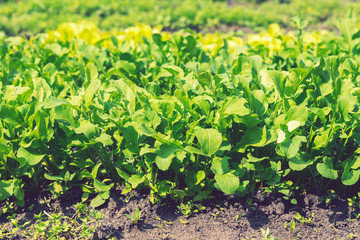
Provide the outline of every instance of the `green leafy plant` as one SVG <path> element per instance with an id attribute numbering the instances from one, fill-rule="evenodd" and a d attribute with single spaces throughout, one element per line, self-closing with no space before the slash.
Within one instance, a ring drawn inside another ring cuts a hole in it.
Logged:
<path id="1" fill-rule="evenodd" d="M 355 218 L 359 218 L 360 216 L 359 209 L 360 211 L 360 193 L 358 193 L 357 196 L 353 196 L 353 197 L 346 199 L 348 200 L 348 204 L 349 206 L 352 210 L 352 214 Z"/>
<path id="2" fill-rule="evenodd" d="M 268 228 L 265 230 L 261 228 L 262 229 L 260 229 L 263 236 L 263 238 L 261 239 L 266 240 L 275 240 L 278 239 L 274 237 L 270 231 L 270 229 Z"/>
<path id="3" fill-rule="evenodd" d="M 75 205 L 76 211 L 73 216 L 65 216 L 60 213 L 53 213 L 51 214 L 44 211 L 33 217 L 37 220 L 34 224 L 30 224 L 30 221 L 20 225 L 14 217 L 11 218 L 12 227 L 9 231 L 4 228 L 0 231 L 0 237 L 2 238 L 14 236 L 21 236 L 30 239 L 59 239 L 78 238 L 87 239 L 92 236 L 101 225 L 101 221 L 104 216 L 97 211 L 90 211 L 85 204 L 79 203 Z"/>
<path id="4" fill-rule="evenodd" d="M 312 226 L 314 223 L 313 221 L 314 213 L 312 213 L 311 218 L 307 218 L 302 216 L 301 214 L 297 212 L 294 216 L 294 220 L 295 219 L 302 225 L 306 225 L 304 224 Z"/>
<path id="5" fill-rule="evenodd" d="M 136 208 L 134 212 L 133 211 L 133 215 L 128 214 L 124 214 L 131 220 L 132 223 L 137 224 L 138 222 L 143 220 L 142 217 L 142 211 L 138 209 L 140 208 Z"/>

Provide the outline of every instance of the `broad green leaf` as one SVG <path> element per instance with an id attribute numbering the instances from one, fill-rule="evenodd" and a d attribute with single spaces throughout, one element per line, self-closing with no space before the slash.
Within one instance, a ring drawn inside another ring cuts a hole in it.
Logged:
<path id="1" fill-rule="evenodd" d="M 155 34 L 152 34 L 152 38 L 154 42 L 155 42 L 157 46 L 162 47 L 163 43 L 162 41 L 162 37 L 161 34 L 157 33 L 153 33 Z"/>
<path id="2" fill-rule="evenodd" d="M 109 135 L 105 133 L 101 133 L 99 137 L 95 138 L 94 140 L 101 143 L 105 146 L 112 145 L 113 143 L 113 142 L 110 135 Z"/>
<path id="3" fill-rule="evenodd" d="M 9 198 L 9 197 L 13 195 L 14 183 L 14 181 L 12 180 L 1 180 L 0 183 L 0 201 L 2 201 Z"/>
<path id="4" fill-rule="evenodd" d="M 329 140 L 329 136 L 331 128 L 329 126 L 329 128 L 325 130 L 321 129 L 319 130 L 322 130 L 320 134 L 321 135 L 316 135 L 313 142 L 313 149 L 320 149 L 322 147 L 326 146 Z"/>
<path id="5" fill-rule="evenodd" d="M 345 120 L 350 120 L 349 116 L 348 115 L 349 112 L 352 112 L 357 102 L 357 98 L 350 93 L 349 93 L 345 95 L 341 95 L 338 99 L 338 107 L 339 111 L 343 116 Z"/>
<path id="6" fill-rule="evenodd" d="M 37 99 L 38 99 L 38 101 L 42 102 L 46 99 L 50 97 L 52 94 L 52 90 L 48 83 L 47 83 L 45 79 L 41 78 L 35 78 L 31 81 L 33 81 L 33 88 L 34 88 L 31 96 Z"/>
<path id="7" fill-rule="evenodd" d="M 19 111 L 14 107 L 14 106 L 2 104 L 4 105 L 0 105 L 0 112 L 1 120 L 7 123 L 12 125 L 14 127 L 18 127 L 22 125 L 19 122 L 21 119 Z"/>
<path id="8" fill-rule="evenodd" d="M 344 171 L 341 178 L 342 183 L 347 186 L 352 185 L 353 185 L 359 181 L 360 174 L 360 170 L 351 170 L 349 165 L 347 162 L 344 168 Z"/>
<path id="9" fill-rule="evenodd" d="M 317 171 L 324 177 L 326 178 L 333 179 L 337 179 L 338 177 L 338 175 L 337 170 L 333 169 L 333 164 L 332 159 L 328 157 L 324 157 L 323 162 L 324 163 L 318 163 L 316 166 Z"/>
<path id="10" fill-rule="evenodd" d="M 60 105 L 55 108 L 55 120 L 59 121 L 64 122 L 64 121 L 70 124 L 69 128 L 71 129 L 75 128 L 78 122 L 78 121 L 74 116 L 74 110 L 71 108 L 64 105 Z"/>
<path id="11" fill-rule="evenodd" d="M 59 56 L 61 56 L 66 53 L 68 52 L 68 50 L 63 48 L 58 44 L 56 43 L 51 43 L 53 44 L 48 44 L 43 48 L 50 50 L 54 53 Z"/>
<path id="12" fill-rule="evenodd" d="M 85 102 L 85 107 L 89 107 L 89 106 L 93 99 L 95 94 L 101 86 L 101 81 L 97 79 L 93 81 L 89 84 L 89 85 L 85 90 L 85 96 L 84 94 Z"/>
<path id="13" fill-rule="evenodd" d="M 80 126 L 74 129 L 75 133 L 78 134 L 83 134 L 89 139 L 93 137 L 96 133 L 98 129 L 98 126 L 93 124 L 90 122 L 86 120 L 82 120 L 80 123 Z"/>
<path id="14" fill-rule="evenodd" d="M 234 96 L 232 97 L 227 99 L 224 103 L 222 107 L 223 111 L 225 115 L 234 115 L 243 116 L 249 114 L 250 114 L 250 110 L 244 106 L 247 101 L 243 98 L 240 99 L 240 98 Z"/>
<path id="15" fill-rule="evenodd" d="M 290 132 L 291 132 L 299 127 L 301 124 L 300 122 L 296 120 L 291 120 L 293 121 L 289 121 L 287 124 L 289 133 Z"/>
<path id="16" fill-rule="evenodd" d="M 282 72 L 274 70 L 268 70 L 268 76 L 272 79 L 274 84 L 276 87 L 276 89 L 281 97 L 283 98 L 286 96 L 284 95 L 285 89 L 285 79 L 287 78 L 288 74 L 287 72 Z"/>
<path id="17" fill-rule="evenodd" d="M 308 110 L 306 106 L 302 105 L 298 106 L 299 105 L 295 105 L 290 108 L 286 115 L 286 119 L 288 122 L 296 120 L 297 121 L 301 123 L 301 125 L 305 125 L 306 120 L 307 122 L 308 116 Z"/>
<path id="18" fill-rule="evenodd" d="M 325 68 L 328 72 L 329 73 L 332 80 L 335 81 L 339 75 L 339 67 L 341 63 L 339 57 L 337 56 L 329 56 L 325 58 Z"/>
<path id="19" fill-rule="evenodd" d="M 114 183 L 112 183 L 108 185 L 102 182 L 97 179 L 94 179 L 94 186 L 99 192 L 110 191 L 110 190 L 114 185 Z"/>
<path id="20" fill-rule="evenodd" d="M 180 79 L 184 78 L 184 72 L 180 67 L 176 66 L 172 66 L 168 65 L 169 66 L 163 66 L 163 68 L 179 79 Z"/>
<path id="21" fill-rule="evenodd" d="M 279 145 L 278 144 L 277 150 L 280 150 L 286 158 L 290 159 L 294 157 L 299 152 L 302 142 L 307 142 L 306 138 L 303 136 L 295 136 L 293 138 L 283 142 Z M 281 153 L 280 155 L 282 155 Z"/>
<path id="22" fill-rule="evenodd" d="M 166 144 L 162 144 L 156 152 L 155 162 L 158 167 L 160 170 L 164 171 L 168 170 L 171 164 L 172 160 L 175 156 L 176 151 L 180 150 L 178 148 L 178 147 L 171 145 Z"/>
<path id="23" fill-rule="evenodd" d="M 297 171 L 301 171 L 314 162 L 314 160 L 309 160 L 307 156 L 304 154 L 303 154 L 299 153 L 301 154 L 296 154 L 293 158 L 289 159 L 289 166 L 292 170 Z"/>
<path id="24" fill-rule="evenodd" d="M 61 105 L 68 105 L 69 103 L 64 99 L 57 99 L 56 97 L 52 96 L 51 97 L 44 100 L 43 105 L 43 106 L 45 109 L 54 108 Z"/>
<path id="25" fill-rule="evenodd" d="M 144 182 L 145 178 L 145 176 L 141 177 L 138 175 L 133 175 L 127 179 L 127 183 L 128 181 L 131 185 L 134 190 L 139 184 L 140 184 Z"/>
<path id="26" fill-rule="evenodd" d="M 242 137 L 240 142 L 236 145 L 235 149 L 238 149 L 239 152 L 244 153 L 247 147 L 251 146 L 258 147 L 262 147 L 266 145 L 267 143 L 267 135 L 266 126 L 261 127 L 263 128 L 257 127 L 248 129 Z"/>
<path id="27" fill-rule="evenodd" d="M 123 135 L 127 143 L 127 147 L 131 152 L 135 153 L 139 153 L 139 135 L 138 133 L 132 125 L 128 124 L 126 124 L 122 130 Z"/>
<path id="28" fill-rule="evenodd" d="M 115 167 L 118 174 L 118 175 L 126 181 L 130 178 L 129 174 L 120 169 L 121 168 Z"/>
<path id="29" fill-rule="evenodd" d="M 212 164 L 211 169 L 215 175 L 221 175 L 227 173 L 229 170 L 229 161 L 228 163 L 229 157 L 224 157 L 222 158 L 218 157 L 214 157 L 212 161 Z"/>
<path id="30" fill-rule="evenodd" d="M 358 156 L 354 157 L 354 158 L 350 167 L 352 168 L 350 169 L 358 169 L 360 166 L 360 156 Z"/>
<path id="31" fill-rule="evenodd" d="M 104 192 L 100 192 L 99 195 L 101 198 L 105 200 L 110 198 L 110 191 L 106 191 Z"/>
<path id="32" fill-rule="evenodd" d="M 240 184 L 238 177 L 237 177 L 231 173 L 225 173 L 227 174 L 219 175 L 215 175 L 215 180 L 221 191 L 223 191 L 226 195 L 232 194 L 239 188 Z"/>
<path id="33" fill-rule="evenodd" d="M 251 100 L 252 98 L 251 105 L 251 109 L 253 109 L 257 115 L 261 117 L 267 112 L 268 108 L 268 100 L 266 96 L 262 90 L 255 90 L 251 91 Z"/>
<path id="34" fill-rule="evenodd" d="M 17 161 L 19 161 L 20 165 L 21 166 L 25 166 L 23 165 L 27 164 L 32 166 L 38 164 L 44 158 L 46 154 L 41 154 L 30 152 L 26 149 L 22 147 L 20 147 L 17 154 Z"/>
<path id="35" fill-rule="evenodd" d="M 204 171 L 198 171 L 196 175 L 196 181 L 195 185 L 198 185 L 204 178 L 205 180 L 206 175 Z"/>
<path id="36" fill-rule="evenodd" d="M 200 142 L 202 152 L 206 155 L 210 156 L 216 153 L 216 151 L 220 148 L 222 141 L 222 135 L 217 130 L 210 128 L 206 129 L 198 127 L 196 127 L 195 130 L 195 136 L 197 137 L 199 144 Z"/>
<path id="37" fill-rule="evenodd" d="M 203 72 L 196 74 L 196 77 L 199 82 L 204 86 L 209 87 L 207 88 L 211 88 L 212 82 L 212 77 L 211 73 L 207 72 Z"/>
<path id="38" fill-rule="evenodd" d="M 93 199 L 92 199 L 90 203 L 91 207 L 95 208 L 100 206 L 104 204 L 106 200 L 107 199 L 103 199 L 99 194 Z"/>
<path id="39" fill-rule="evenodd" d="M 9 154 L 11 150 L 10 151 L 10 147 L 5 143 L 7 142 L 3 143 L 1 142 L 1 138 L 0 141 L 0 157 L 2 153 L 6 155 L 7 154 Z"/>
<path id="40" fill-rule="evenodd" d="M 87 65 L 85 69 L 86 79 L 88 82 L 89 83 L 90 83 L 96 80 L 98 76 L 98 72 L 96 66 L 93 64 L 91 63 Z"/>
<path id="41" fill-rule="evenodd" d="M 277 139 L 277 143 L 279 144 L 285 141 L 286 139 L 286 135 L 281 129 L 277 129 L 277 135 L 278 135 Z"/>
<path id="42" fill-rule="evenodd" d="M 205 177 L 206 176 L 204 171 L 200 171 L 196 172 L 191 170 L 186 173 L 185 181 L 186 183 L 189 187 L 193 187 L 199 184 Z"/>

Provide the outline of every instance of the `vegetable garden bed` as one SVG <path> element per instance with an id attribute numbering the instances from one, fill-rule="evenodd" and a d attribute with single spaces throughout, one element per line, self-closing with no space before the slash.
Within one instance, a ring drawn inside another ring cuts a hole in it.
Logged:
<path id="1" fill-rule="evenodd" d="M 2 36 L 0 46 L 0 195 L 2 215 L 11 214 L 16 206 L 24 206 L 29 193 L 41 190 L 59 197 L 70 195 L 75 188 L 81 191 L 80 202 L 89 202 L 92 209 L 104 205 L 111 196 L 111 189 L 122 185 L 121 194 L 130 194 L 137 190 L 146 192 L 150 204 L 173 201 L 181 208 L 193 210 L 191 203 L 206 202 L 222 194 L 245 200 L 251 210 L 253 205 L 252 197 L 255 193 L 279 195 L 284 206 L 297 206 L 300 197 L 310 192 L 325 196 L 323 200 L 327 205 L 335 200 L 334 196 L 349 197 L 351 212 L 344 215 L 358 218 L 359 200 L 357 194 L 359 186 L 360 164 L 358 145 L 360 141 L 359 114 L 359 32 L 354 18 L 340 19 L 338 26 L 342 36 L 324 32 L 303 32 L 306 24 L 300 17 L 293 19 L 299 30 L 295 33 L 284 33 L 277 24 L 272 24 L 267 31 L 243 39 L 236 35 L 202 34 L 186 31 L 171 34 L 145 25 L 139 25 L 120 32 L 102 32 L 93 24 L 85 22 L 61 24 L 57 30 L 27 38 Z M 137 223 L 141 215 L 138 211 L 128 217 Z"/>

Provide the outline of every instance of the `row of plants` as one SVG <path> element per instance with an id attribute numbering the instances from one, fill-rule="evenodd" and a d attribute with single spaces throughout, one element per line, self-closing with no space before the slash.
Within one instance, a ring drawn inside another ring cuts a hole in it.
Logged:
<path id="1" fill-rule="evenodd" d="M 185 1 L 175 0 L 171 1 L 163 0 L 159 1 L 151 0 L 145 2 L 141 0 L 123 0 L 89 1 L 79 0 L 75 1 L 69 0 L 60 1 L 42 0 L 20 0 L 15 1 L 1 1 L 0 8 L 0 31 L 4 31 L 9 35 L 30 34 L 37 33 L 56 28 L 62 22 L 75 22 L 81 19 L 93 22 L 103 29 L 124 28 L 140 23 L 150 24 L 151 26 L 162 25 L 168 29 L 177 30 L 186 27 L 198 30 L 212 30 L 224 26 L 263 27 L 272 23 L 276 23 L 293 28 L 290 18 L 300 12 L 308 18 L 312 24 L 321 23 L 323 27 L 334 29 L 337 18 L 347 16 L 352 8 L 355 16 L 360 12 L 360 5 L 356 1 L 322 0 L 315 1 L 305 0 L 279 1 L 241 1 L 235 0 L 231 1 L 199 0 Z"/>
<path id="2" fill-rule="evenodd" d="M 267 31 L 240 41 L 238 37 L 218 35 L 222 42 L 210 48 L 205 35 L 185 31 L 172 34 L 142 26 L 151 32 L 150 37 L 141 31 L 133 32 L 134 28 L 115 34 L 85 30 L 84 23 L 63 25 L 56 31 L 34 36 L 30 38 L 3 36 L 0 41 L 0 198 L 3 213 L 7 213 L 13 203 L 23 206 L 28 192 L 40 191 L 40 184 L 46 181 L 48 187 L 42 190 L 58 195 L 69 194 L 73 188 L 81 188 L 83 202 L 91 199 L 91 207 L 101 206 L 110 196 L 110 191 L 115 185 L 124 185 L 123 194 L 138 188 L 148 191 L 150 201 L 155 202 L 171 197 L 180 204 L 188 200 L 201 201 L 212 197 L 219 191 L 241 197 L 258 190 L 281 194 L 292 203 L 296 203 L 295 195 L 296 191 L 315 191 L 323 194 L 330 185 L 341 195 L 353 186 L 357 186 L 360 174 L 360 162 L 358 146 L 360 140 L 359 115 L 359 32 L 354 18 L 341 19 L 338 25 L 342 36 L 328 34 L 321 40 L 321 34 L 303 34 L 306 23 L 300 18 L 294 18 L 299 31 L 294 34 L 285 34 L 274 24 Z M 99 40 L 91 42 L 92 34 L 100 34 Z"/>

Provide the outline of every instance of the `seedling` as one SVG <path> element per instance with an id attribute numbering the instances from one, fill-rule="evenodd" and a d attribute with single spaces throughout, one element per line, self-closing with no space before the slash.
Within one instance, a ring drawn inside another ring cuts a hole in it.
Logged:
<path id="1" fill-rule="evenodd" d="M 290 221 L 290 223 L 285 222 L 284 224 L 284 228 L 287 229 L 289 223 L 290 226 L 289 229 L 290 230 L 289 239 L 293 239 L 293 235 L 296 225 L 294 218 Z"/>
<path id="2" fill-rule="evenodd" d="M 135 208 L 137 209 L 135 210 L 133 215 L 128 214 L 124 214 L 131 220 L 132 223 L 136 224 L 143 219 L 141 217 L 142 211 L 139 210 L 139 208 Z"/>
<path id="3" fill-rule="evenodd" d="M 16 219 L 11 219 L 10 221 L 14 227 L 10 230 L 0 229 L 0 238 L 9 237 L 19 234 L 20 235 L 27 239 L 71 239 L 76 238 L 73 236 L 78 236 L 77 238 L 87 239 L 92 237 L 94 233 L 101 225 L 101 221 L 104 216 L 97 211 L 89 211 L 86 205 L 81 203 L 73 206 L 76 208 L 75 214 L 70 217 L 62 215 L 61 213 L 49 213 L 45 211 L 33 216 L 36 220 L 35 224 L 30 226 L 30 221 L 20 225 Z"/>
<path id="4" fill-rule="evenodd" d="M 360 211 L 359 213 L 360 207 L 360 193 L 359 191 L 357 196 L 354 196 L 351 198 L 346 199 L 348 200 L 348 204 L 349 206 L 353 211 L 352 210 L 352 214 L 357 220 L 360 216 Z"/>
<path id="5" fill-rule="evenodd" d="M 300 213 L 297 212 L 294 216 L 295 219 L 299 221 L 302 226 L 305 224 L 307 224 L 311 226 L 315 223 L 313 221 L 312 217 L 313 218 L 315 213 L 312 213 L 311 218 L 307 218 L 303 217 Z"/>
<path id="6" fill-rule="evenodd" d="M 183 224 L 185 225 L 189 223 L 187 220 L 183 220 L 182 218 L 179 218 L 179 221 Z"/>
<path id="7" fill-rule="evenodd" d="M 357 238 L 358 237 L 357 234 L 350 233 L 347 237 L 347 238 L 351 240 Z"/>
<path id="8" fill-rule="evenodd" d="M 340 198 L 339 197 L 334 190 L 330 189 L 328 191 L 327 189 L 327 194 L 325 195 L 320 197 L 319 200 L 321 202 L 325 201 L 324 202 L 326 203 L 326 207 L 327 206 L 333 201 L 336 199 Z"/>
<path id="9" fill-rule="evenodd" d="M 262 235 L 263 233 L 263 240 L 275 240 L 278 239 L 274 237 L 270 231 L 270 229 L 268 228 L 265 230 L 261 228 L 261 230 L 260 228 Z"/>

